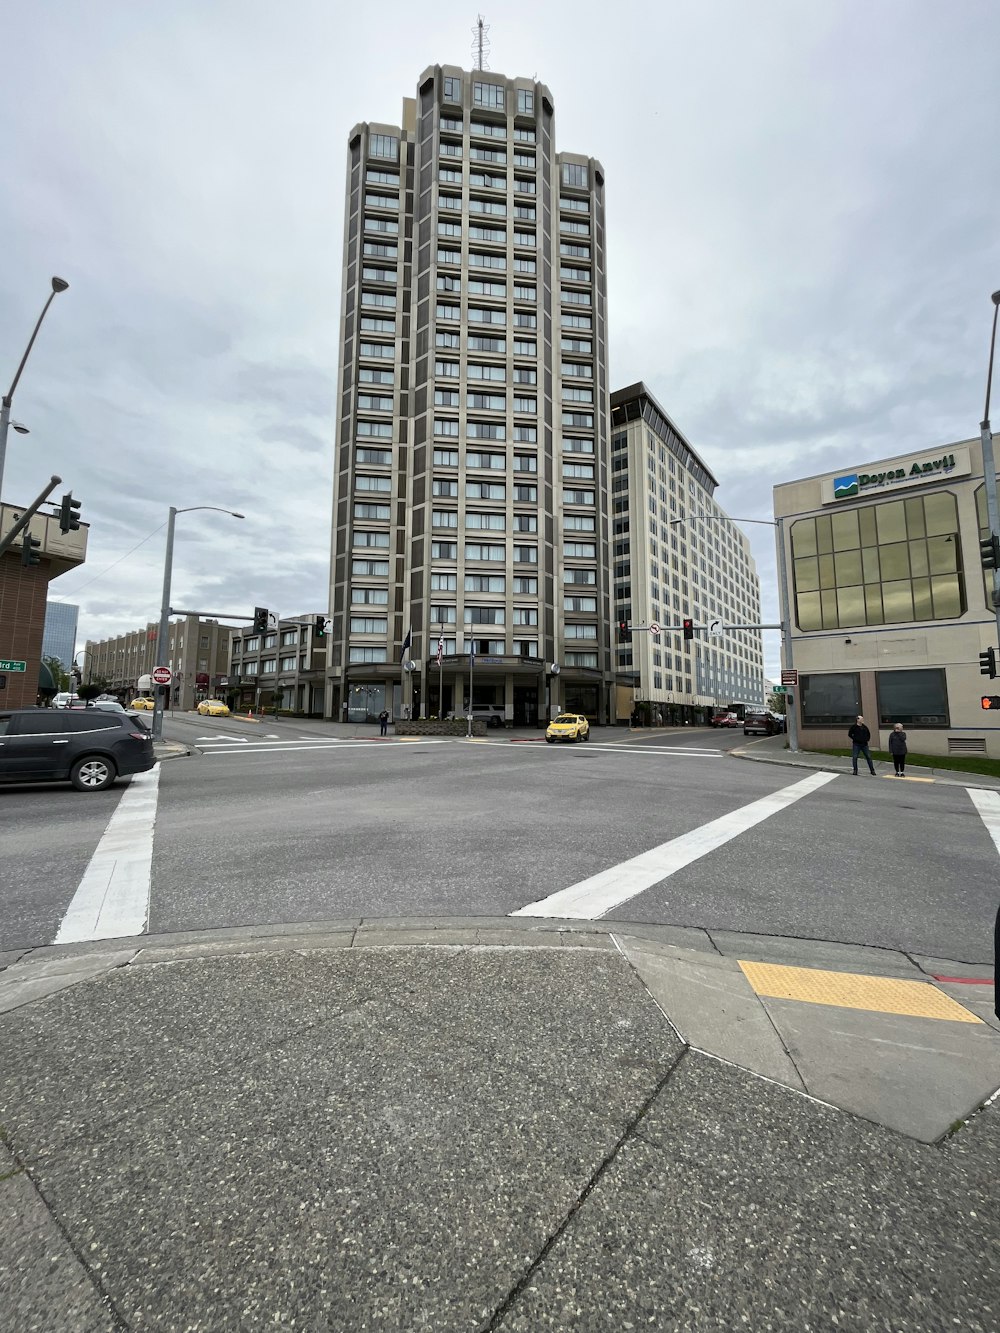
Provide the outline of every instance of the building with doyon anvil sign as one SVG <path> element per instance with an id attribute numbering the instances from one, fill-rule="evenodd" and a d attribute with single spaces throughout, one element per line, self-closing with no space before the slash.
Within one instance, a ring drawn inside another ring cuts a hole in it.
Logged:
<path id="1" fill-rule="evenodd" d="M 981 445 L 977 438 L 775 486 L 775 515 L 782 520 L 788 578 L 785 594 L 791 611 L 793 655 L 800 685 L 794 695 L 803 749 L 845 746 L 847 727 L 862 713 L 880 749 L 896 721 L 904 724 L 911 753 L 1000 756 L 1000 687 L 980 670 L 980 656 L 997 647 L 991 576 L 982 566 L 979 541 L 989 537 Z"/>

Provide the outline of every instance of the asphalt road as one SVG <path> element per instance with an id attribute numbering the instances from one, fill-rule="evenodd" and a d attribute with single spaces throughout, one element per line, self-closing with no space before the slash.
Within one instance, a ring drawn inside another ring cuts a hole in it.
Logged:
<path id="1" fill-rule="evenodd" d="M 635 875 L 647 885 L 605 913 L 608 918 L 860 943 L 973 962 L 989 962 L 997 900 L 997 851 L 966 790 L 961 786 L 838 776 L 813 789 L 802 770 L 744 762 L 724 752 L 744 740 L 741 732 L 628 733 L 596 730 L 590 744 L 550 746 L 491 733 L 485 741 L 377 741 L 375 731 L 287 721 L 257 724 L 179 716 L 168 721 L 164 734 L 199 747 L 195 755 L 161 764 L 147 891 L 149 932 L 380 916 L 506 915 L 614 868 L 613 881 Z M 131 790 L 124 784 L 104 793 L 82 795 L 65 788 L 0 788 L 4 854 L 0 871 L 0 951 L 53 942 L 95 850 L 109 855 L 105 829 Z M 633 860 L 665 845 L 671 866 L 663 875 Z M 767 812 L 745 830 L 735 826 L 758 801 Z M 704 830 L 718 820 L 725 830 L 716 845 Z"/>

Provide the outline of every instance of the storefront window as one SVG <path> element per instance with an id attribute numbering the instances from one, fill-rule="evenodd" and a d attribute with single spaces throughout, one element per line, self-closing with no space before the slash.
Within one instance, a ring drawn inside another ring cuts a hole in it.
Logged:
<path id="1" fill-rule="evenodd" d="M 792 524 L 791 533 L 797 624 L 804 631 L 958 618 L 966 608 L 955 495 L 948 491 L 938 493 L 879 503 L 860 510 L 848 510 L 800 520 Z"/>
<path id="2" fill-rule="evenodd" d="M 804 727 L 819 727 L 848 726 L 854 722 L 861 709 L 860 680 L 858 673 L 825 673 L 800 676 L 802 723 Z"/>
<path id="3" fill-rule="evenodd" d="M 950 725 L 945 671 L 941 669 L 882 671 L 877 674 L 877 688 L 880 726 L 889 727 L 898 722 L 913 728 L 925 727 L 946 728 Z"/>

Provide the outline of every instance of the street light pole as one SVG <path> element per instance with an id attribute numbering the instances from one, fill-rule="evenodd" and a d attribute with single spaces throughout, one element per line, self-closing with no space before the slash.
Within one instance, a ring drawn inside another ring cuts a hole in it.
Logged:
<path id="1" fill-rule="evenodd" d="M 67 289 L 69 284 L 61 278 L 53 277 L 51 281 L 51 292 L 38 319 L 9 389 L 0 402 L 0 497 L 2 492 L 8 431 L 10 424 L 10 410 L 13 396 L 27 360 L 35 341 L 43 320 L 55 295 Z M 24 432 L 24 427 L 14 427 Z"/>
<path id="2" fill-rule="evenodd" d="M 990 404 L 998 314 L 1000 310 L 1000 290 L 992 293 L 991 298 L 994 308 L 987 377 L 985 405 L 981 429 L 981 439 L 988 524 L 991 535 L 1000 535 L 1000 510 L 998 502 L 993 442 L 990 420 Z M 1000 642 L 1000 568 L 993 568 L 993 601 L 997 626 L 998 642 Z"/>
<path id="3" fill-rule="evenodd" d="M 782 520 L 770 520 L 734 518 L 724 514 L 699 513 L 670 521 L 672 526 L 685 523 L 692 519 L 715 521 L 723 519 L 734 524 L 748 523 L 769 526 L 775 529 L 778 548 L 779 576 L 779 598 L 783 656 L 786 669 L 792 670 L 793 658 L 790 611 L 788 603 L 786 576 L 786 558 Z M 786 708 L 786 718 L 788 727 L 789 747 L 790 752 L 798 752 L 798 728 L 795 695 L 790 698 L 791 708 Z"/>
<path id="4" fill-rule="evenodd" d="M 157 667 L 169 667 L 167 638 L 169 632 L 170 600 L 175 522 L 178 513 L 200 510 L 210 510 L 226 513 L 235 518 L 244 519 L 244 514 L 214 506 L 193 506 L 180 509 L 170 506 L 168 518 L 160 615 L 155 654 Z M 169 692 L 172 687 L 172 681 L 165 687 L 158 686 L 154 698 L 154 712 L 152 722 L 152 734 L 155 739 L 160 739 L 162 735 L 163 703 L 162 689 Z"/>

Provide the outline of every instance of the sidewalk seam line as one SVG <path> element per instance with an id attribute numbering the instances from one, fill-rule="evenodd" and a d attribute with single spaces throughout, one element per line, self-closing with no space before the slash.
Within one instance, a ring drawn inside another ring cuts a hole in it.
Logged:
<path id="1" fill-rule="evenodd" d="M 690 1049 L 685 1045 L 644 1101 L 635 1115 L 626 1125 L 621 1135 L 599 1164 L 557 1227 L 550 1233 L 537 1254 L 482 1327 L 482 1333 L 497 1333 L 505 1317 L 558 1242 L 566 1232 L 577 1214 L 630 1139 L 634 1138 L 639 1127 L 678 1069 Z"/>
<path id="2" fill-rule="evenodd" d="M 100 1275 L 89 1265 L 36 1179 L 32 1167 L 23 1160 L 11 1142 L 9 1136 L 5 1134 L 1 1140 L 28 1181 L 50 1219 L 96 1294 L 101 1305 L 111 1318 L 119 1333 L 130 1333 L 132 1327 L 121 1312 L 110 1294 L 106 1289 Z"/>

